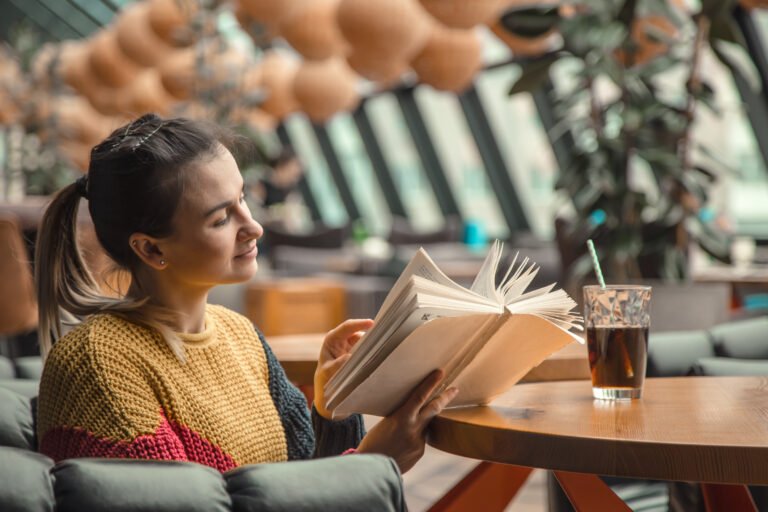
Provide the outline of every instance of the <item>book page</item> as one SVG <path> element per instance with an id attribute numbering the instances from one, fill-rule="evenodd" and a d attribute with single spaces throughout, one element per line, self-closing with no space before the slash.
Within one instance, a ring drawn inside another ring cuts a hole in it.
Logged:
<path id="1" fill-rule="evenodd" d="M 488 403 L 496 396 L 508 390 L 532 369 L 549 356 L 574 341 L 573 335 L 559 328 L 548 321 L 537 316 L 525 314 L 507 315 L 506 320 L 475 357 L 458 376 L 454 382 L 459 389 L 459 393 L 449 406 L 475 405 Z"/>
<path id="2" fill-rule="evenodd" d="M 385 416 L 391 413 L 407 398 L 417 385 L 435 369 L 445 368 L 460 350 L 474 339 L 476 335 L 484 330 L 484 326 L 498 318 L 499 314 L 492 313 L 457 317 L 436 319 L 425 324 L 413 331 L 381 364 L 345 397 L 333 404 L 329 401 L 328 406 L 337 414 L 364 413 Z"/>
<path id="3" fill-rule="evenodd" d="M 496 287 L 495 279 L 502 254 L 502 244 L 496 239 L 490 249 L 479 271 L 470 288 L 470 290 L 499 304 L 503 304 L 503 299 Z"/>
<path id="4" fill-rule="evenodd" d="M 390 307 L 393 300 L 407 284 L 412 276 L 418 276 L 463 293 L 470 293 L 467 289 L 456 283 L 443 273 L 429 256 L 423 248 L 420 248 L 413 257 L 401 274 L 393 286 L 382 305 L 375 319 L 378 320 L 380 314 L 387 311 Z"/>

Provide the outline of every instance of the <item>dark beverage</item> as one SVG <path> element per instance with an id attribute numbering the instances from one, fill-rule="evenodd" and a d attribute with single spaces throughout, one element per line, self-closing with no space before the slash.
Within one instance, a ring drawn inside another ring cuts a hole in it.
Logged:
<path id="1" fill-rule="evenodd" d="M 587 337 L 589 360 L 593 388 L 604 388 L 604 396 L 594 395 L 599 398 L 634 398 L 639 397 L 646 371 L 648 327 L 592 327 L 587 329 Z"/>

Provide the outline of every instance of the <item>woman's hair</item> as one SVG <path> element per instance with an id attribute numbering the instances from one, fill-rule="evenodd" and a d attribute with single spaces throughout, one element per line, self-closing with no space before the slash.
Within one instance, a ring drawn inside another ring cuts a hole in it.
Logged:
<path id="1" fill-rule="evenodd" d="M 81 198 L 86 198 L 98 241 L 118 266 L 129 271 L 134 277 L 142 262 L 130 247 L 129 237 L 136 232 L 160 238 L 172 234 L 172 219 L 184 190 L 186 171 L 196 163 L 215 156 L 221 145 L 231 149 L 236 140 L 232 134 L 212 124 L 180 118 L 163 119 L 153 114 L 147 114 L 115 131 L 92 149 L 87 175 L 58 192 L 44 214 L 37 238 L 35 265 L 35 276 L 39 306 L 39 338 L 44 358 L 57 338 L 62 336 L 62 315 L 69 321 L 95 313 L 110 313 L 135 323 L 156 329 L 179 359 L 184 360 L 182 344 L 169 325 L 175 313 L 148 302 L 148 297 L 109 298 L 102 295 L 93 277 L 84 263 L 76 242 L 78 209 Z"/>

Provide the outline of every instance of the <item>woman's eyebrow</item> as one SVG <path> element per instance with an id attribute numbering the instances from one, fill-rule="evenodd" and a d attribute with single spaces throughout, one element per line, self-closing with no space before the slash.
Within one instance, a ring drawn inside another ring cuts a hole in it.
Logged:
<path id="1" fill-rule="evenodd" d="M 206 218 L 213 214 L 217 211 L 221 209 L 227 208 L 235 204 L 235 202 L 230 200 L 231 201 L 225 201 L 218 204 L 205 212 L 203 217 Z M 245 192 L 245 184 L 244 182 L 241 190 L 241 194 Z"/>
<path id="2" fill-rule="evenodd" d="M 233 201 L 229 200 L 231 201 L 225 201 L 218 204 L 212 208 L 205 212 L 204 217 L 205 218 L 209 217 L 217 211 L 221 209 L 227 208 L 233 205 Z"/>

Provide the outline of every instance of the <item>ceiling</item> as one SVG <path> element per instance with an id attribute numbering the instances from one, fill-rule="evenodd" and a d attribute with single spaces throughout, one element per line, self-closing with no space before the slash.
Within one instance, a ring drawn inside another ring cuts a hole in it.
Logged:
<path id="1" fill-rule="evenodd" d="M 43 40 L 50 41 L 58 41 L 68 39 L 78 39 L 88 36 L 110 22 L 112 18 L 123 6 L 134 0 L 0 0 L 0 40 L 9 41 L 13 30 L 23 24 L 29 26 L 39 33 Z"/>

